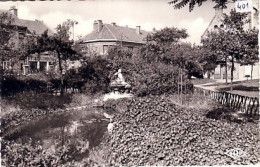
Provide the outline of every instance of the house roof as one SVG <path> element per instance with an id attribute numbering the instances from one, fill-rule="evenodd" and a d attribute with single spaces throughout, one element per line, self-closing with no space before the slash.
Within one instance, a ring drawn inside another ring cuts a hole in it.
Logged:
<path id="1" fill-rule="evenodd" d="M 36 35 L 40 35 L 41 34 L 45 31 L 48 30 L 48 34 L 51 35 L 53 35 L 53 31 L 48 28 L 43 22 L 39 21 L 34 21 L 21 19 L 17 19 L 17 21 L 15 18 L 15 23 L 13 23 L 19 26 L 22 26 L 27 27 L 30 32 L 33 33 L 34 33 L 35 31 Z"/>
<path id="2" fill-rule="evenodd" d="M 136 33 L 136 29 L 134 28 L 123 27 L 121 26 L 109 24 L 103 24 L 102 27 L 101 31 L 99 32 L 95 30 L 83 37 L 82 41 L 84 42 L 88 42 L 107 41 L 123 41 L 127 42 L 140 43 L 144 44 L 146 43 L 146 39 L 145 39 L 148 34 L 148 32 L 143 30 L 140 30 L 140 34 Z"/>
<path id="3" fill-rule="evenodd" d="M 212 30 L 213 30 L 215 25 L 219 26 L 222 22 L 223 20 L 223 14 L 221 15 L 214 15 L 214 16 L 208 26 L 204 32 L 201 37 L 204 38 L 205 34 L 206 36 L 208 32 Z"/>
<path id="4" fill-rule="evenodd" d="M 28 27 L 26 28 L 32 33 L 36 33 L 34 34 L 38 35 L 42 34 L 45 30 L 48 30 L 48 34 L 51 35 L 53 35 L 53 31 L 49 28 L 41 21 L 35 20 L 36 21 L 21 19 L 16 16 L 12 14 L 12 15 L 14 19 L 14 22 L 11 24 L 24 27 Z M 2 13 L 6 12 L 10 14 L 11 14 L 8 10 L 0 10 L 0 13 Z"/>

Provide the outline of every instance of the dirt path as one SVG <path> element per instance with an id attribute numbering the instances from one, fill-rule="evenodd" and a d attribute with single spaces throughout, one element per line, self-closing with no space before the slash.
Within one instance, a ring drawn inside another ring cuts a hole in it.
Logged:
<path id="1" fill-rule="evenodd" d="M 195 87 L 202 88 L 208 90 L 217 91 L 217 88 L 216 90 L 217 86 L 211 86 L 209 85 L 216 84 L 218 83 L 216 82 L 210 82 L 210 83 L 195 85 L 193 86 Z"/>

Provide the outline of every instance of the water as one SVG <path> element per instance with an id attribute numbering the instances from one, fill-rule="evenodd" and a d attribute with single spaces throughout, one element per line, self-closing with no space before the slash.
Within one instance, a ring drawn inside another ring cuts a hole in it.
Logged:
<path id="1" fill-rule="evenodd" d="M 102 140 L 103 135 L 107 132 L 107 126 L 109 122 L 109 119 L 105 118 L 103 109 L 99 108 L 93 108 L 95 109 L 90 109 L 75 111 L 77 110 L 71 111 L 57 115 L 50 115 L 42 118 L 38 120 L 32 121 L 27 123 L 21 127 L 16 131 L 10 135 L 5 138 L 8 140 L 13 141 L 24 144 L 29 142 L 42 146 L 45 150 L 50 151 L 56 148 L 55 146 L 69 145 L 75 148 L 80 148 L 80 155 L 74 151 L 72 156 L 79 159 L 88 156 L 88 150 L 99 145 Z"/>

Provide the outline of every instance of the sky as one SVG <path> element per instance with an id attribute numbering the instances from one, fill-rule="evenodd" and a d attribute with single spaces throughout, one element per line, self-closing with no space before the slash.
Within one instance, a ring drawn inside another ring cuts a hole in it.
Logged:
<path id="1" fill-rule="evenodd" d="M 18 17 L 22 19 L 35 20 L 41 20 L 50 28 L 54 30 L 57 25 L 69 19 L 77 21 L 78 23 L 74 28 L 74 35 L 76 39 L 89 33 L 93 30 L 93 24 L 94 20 L 101 20 L 105 23 L 110 23 L 114 22 L 118 25 L 122 26 L 126 26 L 133 28 L 140 25 L 143 30 L 151 31 L 154 29 L 159 30 L 165 27 L 174 27 L 187 29 L 189 36 L 186 40 L 187 42 L 199 44 L 201 36 L 209 24 L 214 15 L 214 11 L 213 7 L 215 4 L 210 1 L 203 3 L 201 7 L 196 6 L 192 12 L 189 11 L 187 6 L 176 11 L 172 6 L 168 4 L 168 0 L 89 0 L 87 1 L 36 1 L 14 2 L 10 1 L 6 2 L 0 2 L 0 10 L 8 10 L 11 6 L 15 6 L 18 10 Z M 230 8 L 233 8 L 235 4 L 228 4 L 228 9 L 223 12 L 229 12 Z"/>

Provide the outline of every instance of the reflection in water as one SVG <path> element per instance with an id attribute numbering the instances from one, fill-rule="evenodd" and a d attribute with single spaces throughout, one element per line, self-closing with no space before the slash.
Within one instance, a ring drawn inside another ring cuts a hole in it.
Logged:
<path id="1" fill-rule="evenodd" d="M 19 143 L 27 143 L 30 141 L 36 145 L 40 145 L 48 152 L 53 152 L 59 147 L 68 147 L 71 159 L 78 160 L 88 156 L 89 152 L 89 149 L 99 145 L 106 130 L 107 130 L 108 120 L 104 117 L 102 109 L 96 109 L 93 111 L 89 110 L 73 111 L 68 112 L 70 113 L 65 113 L 57 115 L 50 115 L 35 121 L 29 123 L 20 128 L 20 129 L 7 137 L 6 139 L 15 141 Z"/>

